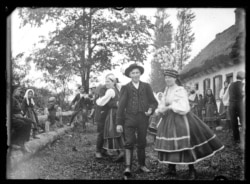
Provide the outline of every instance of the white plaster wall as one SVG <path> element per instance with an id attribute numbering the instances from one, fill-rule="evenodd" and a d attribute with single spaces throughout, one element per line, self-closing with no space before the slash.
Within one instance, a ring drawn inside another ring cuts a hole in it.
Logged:
<path id="1" fill-rule="evenodd" d="M 210 78 L 210 87 L 212 90 L 213 92 L 213 77 L 218 75 L 222 75 L 222 82 L 224 82 L 226 78 L 226 75 L 232 73 L 233 71 L 233 81 L 236 81 L 236 76 L 238 71 L 245 71 L 245 64 L 241 63 L 243 64 L 233 66 L 231 67 L 224 68 L 214 73 L 213 73 L 196 78 L 189 81 L 185 82 L 185 85 L 189 85 L 191 86 L 197 83 L 199 83 L 199 90 L 197 91 L 198 93 L 203 95 L 203 83 L 204 79 Z"/>

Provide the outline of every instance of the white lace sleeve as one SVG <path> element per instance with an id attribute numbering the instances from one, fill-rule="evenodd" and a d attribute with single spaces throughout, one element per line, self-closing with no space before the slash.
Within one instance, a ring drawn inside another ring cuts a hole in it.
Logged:
<path id="1" fill-rule="evenodd" d="M 174 93 L 174 97 L 172 102 L 170 106 L 169 107 L 176 113 L 183 115 L 187 114 L 190 110 L 190 105 L 188 100 L 188 96 L 186 91 L 183 87 L 179 87 Z"/>
<path id="2" fill-rule="evenodd" d="M 100 106 L 102 106 L 106 105 L 109 101 L 110 99 L 115 97 L 115 91 L 114 90 L 110 88 L 111 89 L 108 89 L 103 97 L 99 97 L 96 101 L 96 104 Z"/>

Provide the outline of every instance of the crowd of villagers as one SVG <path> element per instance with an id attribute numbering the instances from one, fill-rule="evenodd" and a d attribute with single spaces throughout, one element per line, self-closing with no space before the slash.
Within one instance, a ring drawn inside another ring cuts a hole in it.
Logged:
<path id="1" fill-rule="evenodd" d="M 234 142 L 239 143 L 240 139 L 238 117 L 240 122 L 244 126 L 244 119 L 243 113 L 245 100 L 244 95 L 244 81 L 245 76 L 244 72 L 238 72 L 237 77 L 237 81 L 230 84 L 226 80 L 220 93 L 221 107 L 217 107 L 215 98 L 211 89 L 207 89 L 204 97 L 196 93 L 195 89 L 192 89 L 188 92 L 181 83 L 178 72 L 172 69 L 165 69 L 163 73 L 166 82 L 165 91 L 155 94 L 149 84 L 141 81 L 140 77 L 144 72 L 144 68 L 137 64 L 131 64 L 125 71 L 125 75 L 132 80 L 123 86 L 119 85 L 119 81 L 113 73 L 109 73 L 105 78 L 105 85 L 91 86 L 88 94 L 82 85 L 78 88 L 79 92 L 72 101 L 70 105 L 74 111 L 67 125 L 70 126 L 77 124 L 81 124 L 84 132 L 86 129 L 86 123 L 90 118 L 97 126 L 96 150 L 95 155 L 96 159 L 101 159 L 104 157 L 112 157 L 114 162 L 122 162 L 126 165 L 123 174 L 127 178 L 132 176 L 132 165 L 134 150 L 137 152 L 138 166 L 138 170 L 148 173 L 150 170 L 145 163 L 146 155 L 145 151 L 146 143 L 146 136 L 149 134 L 154 137 L 154 148 L 158 153 L 158 159 L 159 163 L 168 164 L 168 169 L 166 174 L 175 176 L 177 174 L 176 169 L 176 165 L 188 165 L 190 178 L 193 179 L 197 178 L 197 173 L 194 165 L 199 162 L 223 150 L 224 146 L 215 134 L 215 127 L 219 126 L 221 118 L 226 120 Z M 13 149 L 20 149 L 26 152 L 29 151 L 25 145 L 28 140 L 38 138 L 37 134 L 47 131 L 46 126 L 51 129 L 63 126 L 56 115 L 58 108 L 55 97 L 49 97 L 48 106 L 45 110 L 48 117 L 44 124 L 40 123 L 35 112 L 34 91 L 28 88 L 25 92 L 22 88 L 18 87 L 14 91 L 12 97 L 12 110 L 10 134 L 10 144 Z"/>

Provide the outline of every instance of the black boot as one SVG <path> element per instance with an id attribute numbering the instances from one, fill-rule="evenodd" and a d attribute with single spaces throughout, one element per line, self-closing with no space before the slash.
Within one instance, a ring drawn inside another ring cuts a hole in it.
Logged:
<path id="1" fill-rule="evenodd" d="M 189 176 L 190 180 L 195 180 L 197 178 L 197 174 L 193 164 L 188 165 L 189 167 Z"/>
<path id="2" fill-rule="evenodd" d="M 113 161 L 116 162 L 123 162 L 124 160 L 125 155 L 124 150 L 121 150 L 119 154 Z"/>
<path id="3" fill-rule="evenodd" d="M 132 176 L 131 169 L 132 164 L 133 150 L 127 149 L 125 149 L 125 165 L 126 167 L 124 171 L 124 176 L 126 177 L 130 177 Z"/>
<path id="4" fill-rule="evenodd" d="M 139 165 L 139 170 L 143 172 L 146 172 L 147 173 L 151 171 L 145 166 L 145 149 L 137 149 L 137 154 Z"/>

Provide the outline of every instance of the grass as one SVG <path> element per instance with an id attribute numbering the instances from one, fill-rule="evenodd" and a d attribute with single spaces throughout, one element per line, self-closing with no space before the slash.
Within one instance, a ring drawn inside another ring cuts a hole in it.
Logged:
<path id="1" fill-rule="evenodd" d="M 42 150 L 31 159 L 19 165 L 19 166 L 8 173 L 8 178 L 13 179 L 80 179 L 78 180 L 87 179 L 93 180 L 102 179 L 122 179 L 122 175 L 124 168 L 124 163 L 113 163 L 109 157 L 99 160 L 94 157 L 96 141 L 96 125 L 91 124 L 87 124 L 87 131 L 83 133 L 82 126 L 75 126 L 72 131 L 68 132 L 60 139 L 56 141 L 51 145 Z M 195 167 L 198 173 L 198 180 L 214 180 L 215 176 L 222 175 L 226 177 L 230 180 L 244 180 L 243 163 L 243 154 L 238 145 L 232 144 L 231 135 L 224 130 L 215 132 L 225 146 L 225 149 L 213 157 L 206 159 L 196 164 Z M 137 167 L 136 154 L 134 154 L 134 159 L 132 169 L 134 171 L 132 179 L 141 180 L 168 180 L 174 179 L 167 176 L 163 174 L 167 169 L 167 165 L 157 163 L 157 154 L 154 150 L 153 139 L 149 134 L 147 137 L 148 145 L 146 149 L 146 163 L 152 172 L 148 174 L 136 172 Z M 188 180 L 188 166 L 177 166 L 177 176 L 175 179 L 180 180 Z"/>

